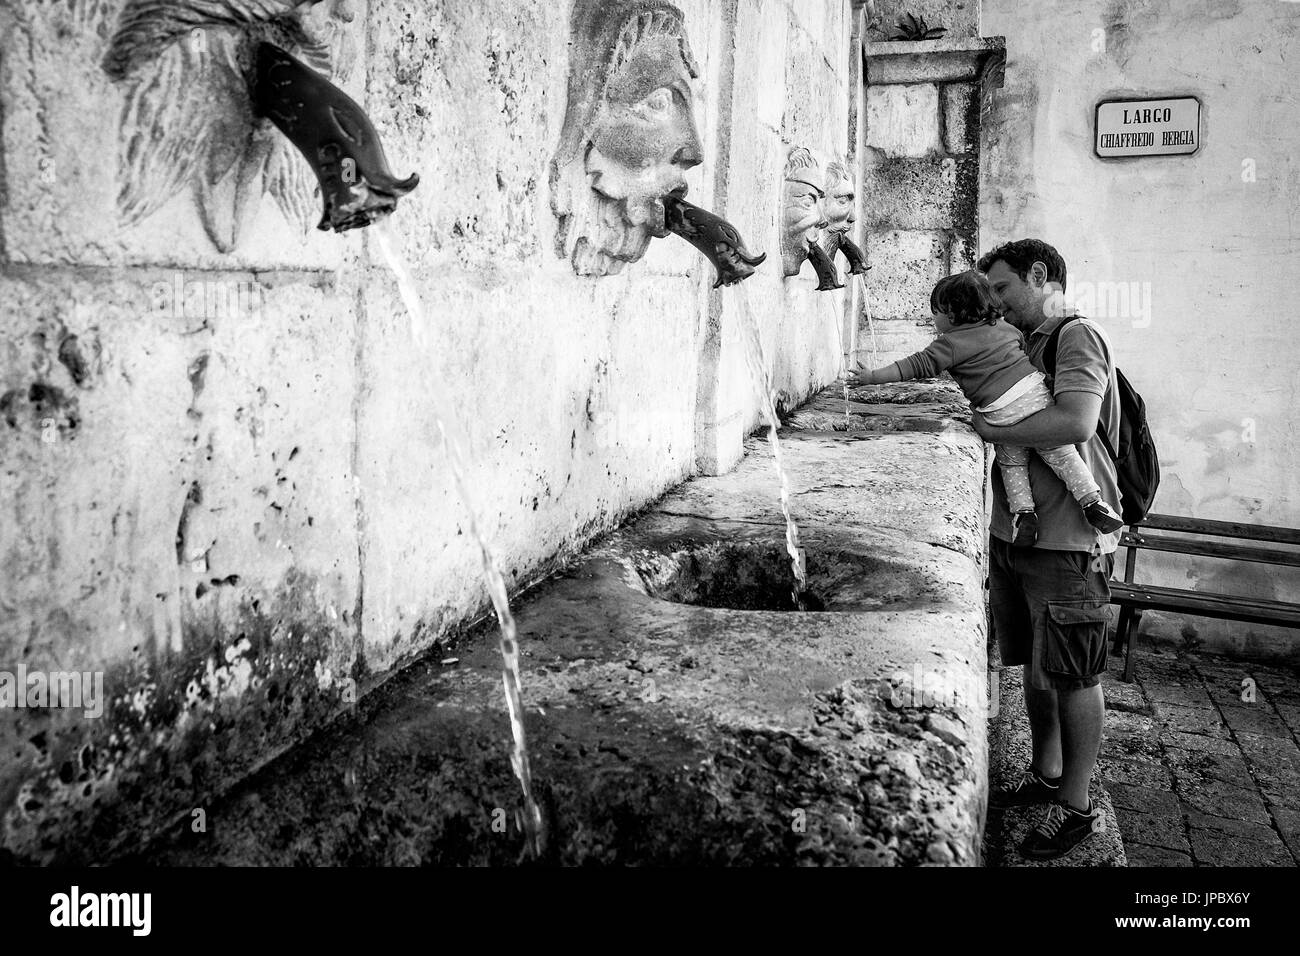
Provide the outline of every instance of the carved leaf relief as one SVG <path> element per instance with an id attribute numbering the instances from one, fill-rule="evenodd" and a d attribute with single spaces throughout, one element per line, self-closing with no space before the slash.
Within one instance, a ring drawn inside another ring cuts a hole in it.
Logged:
<path id="1" fill-rule="evenodd" d="M 228 253 L 238 244 L 262 197 L 269 193 L 287 219 L 306 236 L 312 227 L 320 189 L 309 165 L 273 126 L 253 113 L 248 83 L 255 45 L 263 39 L 279 44 L 331 79 L 345 82 L 356 60 L 355 47 L 339 21 L 352 19 L 343 0 L 330 0 L 330 16 L 321 24 L 306 24 L 300 16 L 321 0 L 130 0 L 118 20 L 118 29 L 102 62 L 105 71 L 125 86 L 119 153 L 119 214 L 130 225 L 149 217 L 185 188 L 190 189 L 207 234 L 217 249 Z"/>

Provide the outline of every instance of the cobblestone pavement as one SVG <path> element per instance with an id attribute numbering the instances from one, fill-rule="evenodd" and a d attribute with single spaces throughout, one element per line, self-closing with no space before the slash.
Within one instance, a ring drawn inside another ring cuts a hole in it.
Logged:
<path id="1" fill-rule="evenodd" d="M 1134 684 L 1121 682 L 1123 660 L 1113 656 L 1103 684 L 1106 702 L 1105 738 L 1092 793 L 1108 813 L 1107 825 L 1118 824 L 1122 847 L 1111 832 L 1056 865 L 1093 866 L 1225 866 L 1297 866 L 1300 853 L 1300 669 L 1259 665 L 1172 648 L 1140 648 Z M 1016 668 L 1002 674 L 1004 714 L 991 722 L 990 774 L 993 785 L 1012 779 L 1028 761 L 1028 731 Z M 984 860 L 990 866 L 1031 866 L 1013 850 L 1027 810 L 1008 814 L 989 813 Z"/>
<path id="2" fill-rule="evenodd" d="M 1300 669 L 1259 665 L 1174 649 L 1145 647 L 1138 651 L 1134 684 L 1119 681 L 1123 661 L 1113 658 L 1105 684 L 1107 711 L 1099 777 L 1112 798 L 1130 866 L 1297 866 L 1300 854 Z"/>

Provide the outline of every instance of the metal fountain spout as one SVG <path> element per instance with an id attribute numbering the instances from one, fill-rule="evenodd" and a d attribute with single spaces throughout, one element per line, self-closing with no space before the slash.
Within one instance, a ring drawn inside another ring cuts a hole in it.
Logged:
<path id="1" fill-rule="evenodd" d="M 845 235 L 839 238 L 839 250 L 843 255 L 849 264 L 848 275 L 859 275 L 864 274 L 871 268 L 867 263 L 865 253 Z"/>
<path id="2" fill-rule="evenodd" d="M 825 291 L 844 288 L 833 260 L 828 256 L 819 243 L 813 240 L 808 240 L 808 257 L 819 280 L 815 291 Z"/>
<path id="3" fill-rule="evenodd" d="M 665 228 L 688 241 L 707 257 L 716 269 L 717 276 L 714 288 L 737 283 L 753 274 L 756 267 L 766 259 L 766 253 L 755 255 L 749 252 L 735 227 L 720 217 L 684 200 L 680 194 L 674 193 L 663 198 Z"/>
<path id="4" fill-rule="evenodd" d="M 417 173 L 402 181 L 391 173 L 378 133 L 360 106 L 324 77 L 276 45 L 262 41 L 257 50 L 253 96 L 256 112 L 272 121 L 301 152 L 317 175 L 325 208 L 318 229 L 340 231 L 367 226 L 394 211 L 398 199 L 411 191 L 420 182 Z"/>

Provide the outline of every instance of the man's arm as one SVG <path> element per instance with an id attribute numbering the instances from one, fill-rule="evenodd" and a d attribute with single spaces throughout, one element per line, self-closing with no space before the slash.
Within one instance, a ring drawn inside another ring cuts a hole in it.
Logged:
<path id="1" fill-rule="evenodd" d="M 972 413 L 972 424 L 977 433 L 988 442 L 1033 447 L 1047 447 L 1078 444 L 1087 441 L 1097 429 L 1102 397 L 1090 392 L 1070 391 L 1057 394 L 1055 404 L 1013 425 L 1005 426 L 990 426 L 978 412 Z"/>

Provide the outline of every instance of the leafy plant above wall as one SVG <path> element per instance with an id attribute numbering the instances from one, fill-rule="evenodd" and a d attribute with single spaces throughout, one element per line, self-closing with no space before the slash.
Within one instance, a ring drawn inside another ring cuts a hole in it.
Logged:
<path id="1" fill-rule="evenodd" d="M 928 27 L 924 18 L 918 18 L 909 13 L 904 13 L 897 22 L 895 32 L 888 38 L 895 40 L 919 41 L 940 38 L 946 34 L 946 27 Z"/>

